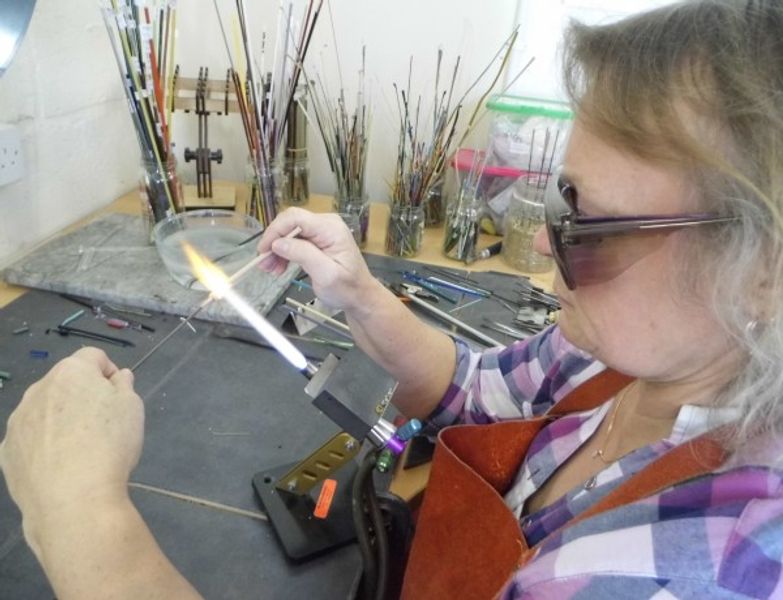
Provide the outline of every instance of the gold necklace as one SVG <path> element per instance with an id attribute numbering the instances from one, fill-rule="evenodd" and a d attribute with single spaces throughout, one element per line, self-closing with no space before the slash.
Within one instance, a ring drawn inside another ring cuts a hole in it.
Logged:
<path id="1" fill-rule="evenodd" d="M 606 449 L 608 442 L 614 427 L 616 418 L 620 407 L 627 394 L 627 387 L 620 396 L 619 395 L 615 401 L 609 423 L 604 438 L 602 447 L 596 450 L 592 455 L 592 459 L 599 458 L 604 464 L 609 465 L 613 463 L 614 461 L 607 460 L 605 457 Z"/>

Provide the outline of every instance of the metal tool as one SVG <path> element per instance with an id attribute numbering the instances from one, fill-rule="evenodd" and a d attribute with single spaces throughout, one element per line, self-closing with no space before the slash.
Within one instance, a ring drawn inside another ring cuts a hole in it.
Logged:
<path id="1" fill-rule="evenodd" d="M 430 300 L 434 302 L 438 302 L 438 297 L 434 294 L 424 289 L 420 286 L 406 283 L 402 283 L 396 288 L 399 290 L 404 289 L 422 299 Z M 398 294 L 404 295 L 401 291 Z"/>
<path id="2" fill-rule="evenodd" d="M 311 322 L 318 326 L 324 327 L 333 333 L 342 337 L 351 342 L 353 342 L 353 338 L 351 334 L 346 332 L 342 329 L 338 328 L 307 313 L 297 311 L 296 309 L 288 306 L 282 305 L 277 308 L 286 312 L 293 317 L 294 316 L 298 316 Z"/>
<path id="3" fill-rule="evenodd" d="M 402 275 L 405 280 L 410 281 L 421 287 L 453 304 L 457 303 L 458 299 L 452 295 L 445 292 L 440 288 L 440 286 L 417 274 L 409 271 L 404 271 Z"/>
<path id="4" fill-rule="evenodd" d="M 156 332 L 154 328 L 137 320 L 128 318 L 125 316 L 129 311 L 105 304 L 95 304 L 85 299 L 63 293 L 60 296 L 73 302 L 90 309 L 97 317 L 102 318 L 108 315 L 113 315 L 127 322 L 131 328 L 146 331 L 152 333 Z M 60 325 L 69 325 L 65 321 Z"/>
<path id="5" fill-rule="evenodd" d="M 527 279 L 522 279 L 518 284 L 520 299 L 526 302 L 541 304 L 552 310 L 559 310 L 560 306 L 556 295 L 545 292 L 542 288 L 535 286 Z"/>
<path id="6" fill-rule="evenodd" d="M 497 347 L 505 347 L 506 345 L 501 343 L 493 338 L 470 326 L 449 314 L 444 312 L 425 301 L 420 299 L 414 294 L 406 290 L 403 283 L 403 295 L 419 306 L 441 319 L 454 325 L 475 338 L 482 341 L 490 346 Z"/>
<path id="7" fill-rule="evenodd" d="M 323 345 L 330 346 L 341 349 L 346 350 L 352 349 L 355 345 L 353 342 L 349 342 L 319 337 L 302 336 L 294 334 L 285 334 L 289 339 L 294 340 L 308 342 Z"/>
<path id="8" fill-rule="evenodd" d="M 428 282 L 469 295 L 484 297 L 491 297 L 493 292 L 481 288 L 454 283 L 437 277 L 431 276 L 426 279 Z"/>
<path id="9" fill-rule="evenodd" d="M 523 331 L 502 323 L 485 318 L 484 323 L 485 327 L 504 334 L 510 337 L 520 340 L 526 339 L 535 334 Z"/>
<path id="10" fill-rule="evenodd" d="M 541 331 L 550 323 L 549 316 L 550 312 L 547 308 L 539 306 L 523 306 L 518 311 L 514 319 L 516 324 L 534 331 Z"/>
<path id="11" fill-rule="evenodd" d="M 124 347 L 132 347 L 136 345 L 132 342 L 125 339 L 119 338 L 68 326 L 59 325 L 56 327 L 45 330 L 47 334 L 51 331 L 59 334 L 64 337 L 69 336 L 80 337 L 108 343 Z"/>
<path id="12" fill-rule="evenodd" d="M 427 265 L 425 268 L 429 271 L 437 274 L 448 280 L 463 284 L 469 284 L 471 288 L 472 288 L 479 292 L 487 293 L 492 297 L 496 299 L 500 299 L 508 303 L 512 303 L 517 304 L 516 300 L 509 298 L 495 291 L 483 288 L 474 283 L 469 277 L 470 273 L 460 274 L 460 273 L 445 269 Z M 509 275 L 511 277 L 518 277 L 514 275 Z M 499 273 L 503 275 L 508 275 L 503 273 Z"/>
<path id="13" fill-rule="evenodd" d="M 299 302 L 291 297 L 285 297 L 285 304 L 294 309 L 297 313 L 301 314 L 306 313 L 313 317 L 313 321 L 328 323 L 334 327 L 346 333 L 350 333 L 350 327 L 343 323 L 306 304 Z"/>
<path id="14" fill-rule="evenodd" d="M 474 256 L 467 261 L 466 261 L 468 265 L 475 261 L 487 259 L 498 254 L 502 248 L 502 240 L 501 240 L 485 248 L 480 251 Z"/>

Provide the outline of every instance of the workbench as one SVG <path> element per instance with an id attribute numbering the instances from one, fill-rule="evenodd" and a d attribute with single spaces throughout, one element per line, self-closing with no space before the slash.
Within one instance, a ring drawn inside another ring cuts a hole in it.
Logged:
<path id="1" fill-rule="evenodd" d="M 312 407 L 303 390 L 306 380 L 271 350 L 230 339 L 231 329 L 224 325 L 195 321 L 195 333 L 184 328 L 136 372 L 136 390 L 144 400 L 146 412 L 145 444 L 142 458 L 131 479 L 131 496 L 165 553 L 206 598 L 348 598 L 360 573 L 360 556 L 352 544 L 299 564 L 285 558 L 250 485 L 253 474 L 268 467 L 302 459 L 337 431 L 337 426 Z M 0 368 L 13 374 L 0 393 L 0 435 L 4 435 L 6 421 L 25 389 L 49 370 L 54 363 L 84 345 L 84 340 L 47 335 L 44 329 L 55 325 L 79 307 L 56 294 L 0 284 Z M 3 484 L 0 488 L 0 598 L 51 599 L 53 594 L 38 564 L 23 540 L 20 515 Z M 367 255 L 373 273 L 393 280 L 403 269 L 422 268 L 423 261 L 460 269 L 465 266 L 442 258 L 440 251 L 441 229 L 426 230 L 424 250 L 415 263 L 382 256 L 387 207 L 372 205 Z M 157 315 L 140 319 L 154 328 L 156 332 L 122 331 L 135 345 L 131 348 L 99 344 L 119 366 L 129 366 L 181 321 L 174 315 Z M 499 286 L 507 293 L 514 293 L 515 278 L 498 256 L 473 265 L 474 270 L 491 269 L 496 273 L 475 273 L 476 284 Z M 460 318 L 476 324 L 485 313 L 511 321 L 505 308 L 488 300 L 459 312 Z M 138 212 L 138 200 L 134 191 L 114 202 L 106 211 Z M 296 346 L 315 360 L 338 350 L 300 341 Z M 319 211 L 328 210 L 330 199 L 316 196 L 307 207 Z M 289 295 L 304 301 L 312 297 L 308 290 L 291 288 Z M 286 314 L 273 308 L 268 318 L 281 326 Z M 551 274 L 533 280 L 549 288 Z M 34 358 L 33 350 L 48 352 L 47 358 Z M 25 322 L 31 331 L 12 335 Z"/>

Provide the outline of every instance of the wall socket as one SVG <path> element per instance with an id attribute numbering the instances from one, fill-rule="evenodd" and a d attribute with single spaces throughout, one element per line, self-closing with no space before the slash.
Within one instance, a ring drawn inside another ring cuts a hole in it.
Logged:
<path id="1" fill-rule="evenodd" d="M 25 174 L 25 163 L 22 148 L 22 137 L 20 128 L 16 126 L 4 124 L 0 124 L 0 186 L 6 185 L 20 180 Z"/>

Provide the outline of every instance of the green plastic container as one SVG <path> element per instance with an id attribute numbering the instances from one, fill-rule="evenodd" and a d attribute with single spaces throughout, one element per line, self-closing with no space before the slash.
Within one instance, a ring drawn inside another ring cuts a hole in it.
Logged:
<path id="1" fill-rule="evenodd" d="M 486 105 L 487 110 L 515 117 L 519 120 L 525 120 L 531 117 L 544 117 L 559 120 L 573 120 L 573 113 L 566 103 L 526 97 L 497 94 L 490 97 Z"/>
<path id="2" fill-rule="evenodd" d="M 487 197 L 486 218 L 482 225 L 485 230 L 495 233 L 505 232 L 506 226 L 506 216 L 518 195 L 519 190 L 524 190 L 526 196 L 533 190 L 532 202 L 540 202 L 553 169 L 561 163 L 574 114 L 566 103 L 533 98 L 498 94 L 491 97 L 486 105 L 491 118 L 488 148 L 489 156 L 488 163 L 495 168 L 514 169 L 521 174 L 516 181 L 510 181 L 504 189 L 496 191 Z"/>

